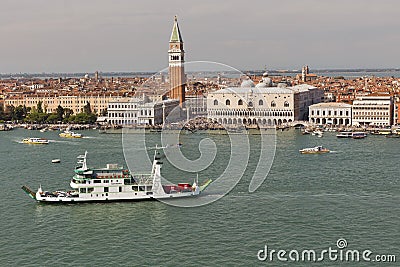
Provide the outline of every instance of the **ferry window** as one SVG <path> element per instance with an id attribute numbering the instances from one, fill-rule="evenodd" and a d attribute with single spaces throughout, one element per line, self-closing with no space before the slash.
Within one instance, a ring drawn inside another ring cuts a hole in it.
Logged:
<path id="1" fill-rule="evenodd" d="M 151 191 L 152 190 L 152 186 L 147 186 L 147 190 L 145 191 Z"/>
<path id="2" fill-rule="evenodd" d="M 122 192 L 122 187 L 119 187 L 119 192 Z"/>
<path id="3" fill-rule="evenodd" d="M 109 192 L 109 187 L 104 187 L 104 192 Z"/>
<path id="4" fill-rule="evenodd" d="M 145 191 L 145 186 L 139 186 L 139 191 Z"/>
<path id="5" fill-rule="evenodd" d="M 94 188 L 87 188 L 87 192 L 90 193 L 94 191 Z"/>
<path id="6" fill-rule="evenodd" d="M 138 186 L 132 186 L 132 190 L 134 191 L 138 191 Z"/>
<path id="7" fill-rule="evenodd" d="M 80 193 L 86 193 L 86 188 L 80 188 Z"/>
<path id="8" fill-rule="evenodd" d="M 99 179 L 95 180 L 97 179 L 93 180 L 94 183 L 101 183 L 101 180 L 97 180 Z"/>
<path id="9" fill-rule="evenodd" d="M 109 183 L 109 180 L 105 180 L 102 182 L 106 183 Z"/>

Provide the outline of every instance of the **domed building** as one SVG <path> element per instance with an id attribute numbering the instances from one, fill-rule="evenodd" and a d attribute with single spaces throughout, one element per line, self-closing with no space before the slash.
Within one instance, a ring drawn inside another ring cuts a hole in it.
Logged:
<path id="1" fill-rule="evenodd" d="M 217 123 L 228 125 L 258 125 L 264 127 L 284 124 L 299 120 L 308 121 L 308 107 L 313 104 L 321 102 L 324 92 L 316 87 L 305 84 L 290 87 L 286 84 L 279 84 L 279 87 L 274 85 L 266 72 L 261 81 L 255 86 L 252 80 L 248 78 L 243 81 L 240 87 L 230 87 L 211 92 L 207 95 L 207 114 L 208 118 Z"/>

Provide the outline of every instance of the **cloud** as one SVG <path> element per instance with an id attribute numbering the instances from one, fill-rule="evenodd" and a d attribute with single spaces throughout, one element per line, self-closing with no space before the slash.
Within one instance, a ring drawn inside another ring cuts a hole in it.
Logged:
<path id="1" fill-rule="evenodd" d="M 119 0 L 115 1 L 73 0 L 58 1 L 44 0 L 20 0 L 16 1 L 2 0 L 0 12 L 0 35 L 2 36 L 0 72 L 81 72 L 98 70 L 103 71 L 156 71 L 167 66 L 168 40 L 172 26 L 173 15 L 178 15 L 188 60 L 209 60 L 222 62 L 240 69 L 278 68 L 292 69 L 307 64 L 314 68 L 323 67 L 398 67 L 399 59 L 397 53 L 400 41 L 396 34 L 400 25 L 397 14 L 400 7 L 400 2 L 393 0 L 372 1 L 366 0 L 346 1 L 342 0 L 330 1 L 311 0 L 251 1 L 209 1 L 138 1 Z"/>

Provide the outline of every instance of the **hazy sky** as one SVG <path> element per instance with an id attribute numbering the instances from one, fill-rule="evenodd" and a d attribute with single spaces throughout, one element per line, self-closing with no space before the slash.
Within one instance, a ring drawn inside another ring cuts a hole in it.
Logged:
<path id="1" fill-rule="evenodd" d="M 114 0 L 110 1 L 90 0 L 0 0 L 0 73 L 29 72 L 79 72 L 110 71 L 157 71 L 166 67 L 168 63 L 167 51 L 174 15 L 178 15 L 180 27 L 185 46 L 187 61 L 200 60 L 216 61 L 242 69 L 297 69 L 306 64 L 313 68 L 371 68 L 400 67 L 400 0 L 329 0 L 279 0 L 274 1 L 202 0 L 168 0 L 152 1 Z"/>

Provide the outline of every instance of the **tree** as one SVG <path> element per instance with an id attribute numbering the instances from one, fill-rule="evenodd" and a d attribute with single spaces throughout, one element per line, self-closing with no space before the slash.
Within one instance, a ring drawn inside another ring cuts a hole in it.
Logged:
<path id="1" fill-rule="evenodd" d="M 43 101 L 39 101 L 37 105 L 37 112 L 39 113 L 43 113 L 42 102 Z"/>
<path id="2" fill-rule="evenodd" d="M 64 117 L 63 121 L 68 122 L 70 117 L 73 113 L 73 112 L 72 110 L 68 108 L 64 108 Z"/>
<path id="3" fill-rule="evenodd" d="M 5 119 L 8 120 L 12 120 L 15 115 L 15 107 L 12 105 L 8 106 L 7 105 Z"/>
<path id="4" fill-rule="evenodd" d="M 24 107 L 21 105 L 19 105 L 19 106 L 15 108 L 14 113 L 12 119 L 15 120 L 23 120 L 25 116 Z"/>
<path id="5" fill-rule="evenodd" d="M 47 123 L 57 123 L 58 120 L 59 122 L 59 117 L 57 113 L 53 113 L 49 115 L 46 120 Z"/>
<path id="6" fill-rule="evenodd" d="M 62 121 L 63 120 L 64 112 L 64 108 L 60 105 L 59 104 L 56 110 L 57 118 L 58 121 Z"/>
<path id="7" fill-rule="evenodd" d="M 88 101 L 87 103 L 84 107 L 84 113 L 89 114 L 91 114 L 92 113 L 90 104 Z"/>
<path id="8" fill-rule="evenodd" d="M 108 112 L 106 107 L 101 113 L 101 116 L 107 116 L 107 112 Z"/>

